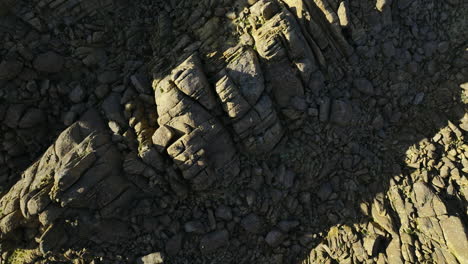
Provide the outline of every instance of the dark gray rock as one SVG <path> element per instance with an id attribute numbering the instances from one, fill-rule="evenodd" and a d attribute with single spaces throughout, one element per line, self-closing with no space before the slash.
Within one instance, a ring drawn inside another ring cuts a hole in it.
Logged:
<path id="1" fill-rule="evenodd" d="M 11 128 L 13 128 L 17 127 L 18 123 L 19 122 L 22 115 L 25 110 L 26 106 L 21 104 L 11 104 L 8 108 L 8 109 L 5 115 L 4 122 L 5 125 Z"/>
<path id="2" fill-rule="evenodd" d="M 355 79 L 353 82 L 354 88 L 360 92 L 367 95 L 373 95 L 374 93 L 374 88 L 372 84 L 369 80 L 362 78 L 358 78 L 360 79 Z"/>
<path id="3" fill-rule="evenodd" d="M 231 208 L 224 205 L 222 205 L 217 208 L 215 213 L 216 217 L 220 218 L 221 219 L 226 221 L 230 221 L 232 218 L 232 212 Z"/>
<path id="4" fill-rule="evenodd" d="M 29 108 L 25 113 L 19 122 L 18 127 L 21 128 L 30 128 L 40 124 L 44 123 L 46 119 L 46 115 L 45 114 L 42 110 L 35 108 Z"/>
<path id="5" fill-rule="evenodd" d="M 253 213 L 251 213 L 243 218 L 241 221 L 241 225 L 244 229 L 250 233 L 252 233 L 256 234 L 260 233 L 263 225 L 263 222 L 260 217 Z"/>
<path id="6" fill-rule="evenodd" d="M 317 196 L 323 201 L 327 200 L 332 193 L 333 192 L 332 187 L 333 186 L 329 183 L 324 183 L 320 188 L 317 193 Z"/>
<path id="7" fill-rule="evenodd" d="M 229 241 L 229 233 L 227 230 L 223 229 L 224 230 L 220 230 L 212 232 L 202 237 L 201 241 L 200 242 L 200 249 L 202 253 L 203 254 L 207 254 L 215 252 L 216 250 L 225 246 L 228 245 Z"/>
<path id="8" fill-rule="evenodd" d="M 390 40 L 391 41 L 386 41 L 386 42 L 382 44 L 382 50 L 383 54 L 387 57 L 394 57 L 396 53 L 396 50 L 392 41 Z"/>
<path id="9" fill-rule="evenodd" d="M 70 100 L 74 103 L 78 103 L 83 101 L 84 100 L 86 96 L 86 92 L 81 85 L 77 85 L 70 93 L 69 96 Z"/>
<path id="10" fill-rule="evenodd" d="M 328 97 L 323 99 L 322 99 L 320 103 L 319 114 L 319 119 L 321 122 L 325 122 L 329 120 L 331 101 Z"/>
<path id="11" fill-rule="evenodd" d="M 65 59 L 60 55 L 54 52 L 50 51 L 45 53 L 38 55 L 35 59 L 33 63 L 34 68 L 39 71 L 41 72 L 50 73 L 57 73 L 63 70 L 63 66 L 65 62 Z"/>
<path id="12" fill-rule="evenodd" d="M 335 124 L 336 124 L 340 126 L 345 126 L 349 124 L 350 124 L 353 115 L 352 112 L 352 108 L 350 103 L 342 100 L 334 100 L 331 107 L 330 121 Z"/>
<path id="13" fill-rule="evenodd" d="M 97 98 L 101 99 L 103 98 L 109 93 L 110 89 L 108 85 L 102 84 L 104 85 L 100 85 L 97 87 L 96 88 L 94 92 L 97 97 Z"/>
<path id="14" fill-rule="evenodd" d="M 279 221 L 278 225 L 277 225 L 280 230 L 286 233 L 290 232 L 293 229 L 298 226 L 299 226 L 300 222 L 298 221 L 287 221 L 285 220 L 280 222 Z"/>
<path id="15" fill-rule="evenodd" d="M 205 233 L 205 228 L 203 224 L 199 221 L 195 220 L 196 221 L 190 221 L 186 223 L 185 222 L 184 228 L 185 232 L 190 233 L 194 233 L 201 234 Z"/>
<path id="16" fill-rule="evenodd" d="M 165 249 L 166 253 L 171 256 L 173 256 L 177 255 L 182 248 L 183 240 L 183 235 L 181 234 L 177 234 L 170 238 L 166 244 Z"/>
<path id="17" fill-rule="evenodd" d="M 106 97 L 102 104 L 102 108 L 107 119 L 110 120 L 117 122 L 121 127 L 126 127 L 127 123 L 123 115 L 123 108 L 120 103 L 121 99 L 121 98 L 120 94 L 113 92 L 111 94 Z"/>
<path id="18" fill-rule="evenodd" d="M 270 246 L 274 248 L 279 246 L 284 240 L 286 237 L 286 235 L 279 230 L 278 229 L 274 229 L 268 233 L 265 238 L 265 242 Z"/>
<path id="19" fill-rule="evenodd" d="M 105 71 L 98 75 L 98 81 L 103 84 L 110 84 L 116 82 L 119 78 L 120 77 L 118 73 L 119 72 L 113 71 Z"/>
<path id="20" fill-rule="evenodd" d="M 23 68 L 23 63 L 19 61 L 15 60 L 5 60 L 0 63 L 0 81 L 3 80 L 9 80 L 13 79 L 19 74 L 20 74 Z"/>
<path id="21" fill-rule="evenodd" d="M 132 75 L 130 79 L 133 85 L 139 93 L 148 94 L 150 94 L 151 90 L 151 82 L 148 76 L 144 74 L 134 74 L 136 75 Z"/>

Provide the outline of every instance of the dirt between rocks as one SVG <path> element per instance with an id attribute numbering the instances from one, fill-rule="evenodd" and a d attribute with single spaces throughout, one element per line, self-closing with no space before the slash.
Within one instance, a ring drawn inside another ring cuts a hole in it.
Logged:
<path id="1" fill-rule="evenodd" d="M 0 0 L 0 264 L 39 263 L 279 263 L 468 263 L 468 41 L 468 2 L 461 0 L 214 0 L 189 1 L 161 0 Z"/>

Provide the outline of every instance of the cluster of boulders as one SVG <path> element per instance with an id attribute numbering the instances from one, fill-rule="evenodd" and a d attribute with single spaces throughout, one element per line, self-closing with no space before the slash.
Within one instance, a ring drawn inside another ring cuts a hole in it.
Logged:
<path id="1" fill-rule="evenodd" d="M 333 263 L 464 263 L 468 261 L 467 222 L 468 125 L 467 60 L 461 1 L 453 0 L 423 4 L 417 1 L 269 0 L 135 1 L 131 3 L 108 0 L 4 1 L 0 3 L 0 94 L 0 263 L 48 263 L 76 261 L 82 263 Z"/>

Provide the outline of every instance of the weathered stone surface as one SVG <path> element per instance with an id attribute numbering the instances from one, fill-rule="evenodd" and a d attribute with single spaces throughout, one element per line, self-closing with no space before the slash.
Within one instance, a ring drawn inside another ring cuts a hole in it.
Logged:
<path id="1" fill-rule="evenodd" d="M 457 259 L 459 263 L 468 263 L 468 235 L 467 228 L 458 217 L 454 216 L 449 216 L 440 220 L 440 225 L 443 231 L 443 234 L 449 250 Z"/>
<path id="2" fill-rule="evenodd" d="M 287 107 L 290 103 L 291 98 L 304 95 L 304 90 L 303 83 L 309 84 L 312 75 L 317 69 L 314 56 L 308 44 L 300 32 L 300 28 L 290 13 L 283 9 L 280 13 L 274 16 L 258 29 L 253 34 L 258 52 L 265 65 L 265 77 L 274 96 L 275 100 L 280 107 Z M 254 9 L 265 4 L 263 1 L 259 1 L 250 9 Z M 291 68 L 290 60 L 295 66 Z M 296 74 L 295 71 L 299 72 L 300 79 Z M 287 40 L 283 43 L 281 39 Z"/>
<path id="3" fill-rule="evenodd" d="M 468 128 L 465 41 L 461 0 L 425 1 L 273 0 L 176 1 L 50 0 L 17 1 L 0 0 L 0 12 L 12 11 L 0 19 L 0 201 L 0 261 L 34 263 L 124 263 L 128 262 L 207 263 L 464 263 L 465 259 L 467 180 L 468 164 L 465 132 Z M 81 115 L 93 106 L 106 119 L 95 123 Z M 45 57 L 38 63 L 42 52 L 49 50 L 61 55 L 63 60 Z M 149 81 L 154 80 L 155 97 L 151 96 Z"/>
<path id="4" fill-rule="evenodd" d="M 234 130 L 242 140 L 247 151 L 257 154 L 265 153 L 274 148 L 281 138 L 283 134 L 283 129 L 269 96 L 264 93 L 264 80 L 260 65 L 256 55 L 252 49 L 241 50 L 233 55 L 235 57 L 228 65 L 225 72 L 220 73 L 221 77 L 216 84 L 216 91 L 224 110 L 233 121 L 232 125 Z"/>
<path id="5" fill-rule="evenodd" d="M 419 217 L 432 217 L 447 214 L 447 210 L 445 205 L 443 201 L 423 182 L 418 182 L 413 185 L 414 191 L 414 198 L 415 204 Z"/>
<path id="6" fill-rule="evenodd" d="M 232 181 L 239 172 L 239 162 L 237 152 L 230 136 L 222 124 L 205 109 L 214 109 L 216 100 L 209 89 L 209 85 L 195 58 L 192 57 L 174 70 L 174 75 L 162 80 L 154 86 L 158 116 L 158 123 L 161 127 L 166 126 L 174 131 L 176 135 L 171 145 L 167 148 L 167 152 L 182 173 L 183 178 L 191 182 L 194 190 L 205 190 L 217 181 Z"/>
<path id="7" fill-rule="evenodd" d="M 120 236 L 127 236 L 125 225 L 115 225 L 113 230 L 100 227 L 101 220 L 94 219 L 94 225 L 85 224 L 93 217 L 90 210 L 98 210 L 104 216 L 118 212 L 118 206 L 123 205 L 120 200 L 130 194 L 133 187 L 122 177 L 120 155 L 112 143 L 98 112 L 94 110 L 88 110 L 81 119 L 65 130 L 57 139 L 55 143 L 44 153 L 42 157 L 25 171 L 21 180 L 4 196 L 0 200 L 0 205 L 3 209 L 0 222 L 0 237 L 7 238 L 16 230 L 21 230 L 22 227 L 33 227 L 41 224 L 40 250 L 44 253 L 58 249 L 68 243 L 83 243 L 81 236 L 90 232 L 107 238 L 111 234 L 106 232 L 118 232 L 114 239 Z M 84 223 L 81 229 L 71 229 L 60 220 L 59 216 Z M 73 235 L 68 238 L 65 233 Z"/>
<path id="8" fill-rule="evenodd" d="M 155 132 L 152 137 L 153 144 L 155 145 L 157 150 L 161 152 L 165 151 L 168 146 L 175 136 L 175 135 L 174 131 L 170 128 L 166 126 L 160 126 Z"/>

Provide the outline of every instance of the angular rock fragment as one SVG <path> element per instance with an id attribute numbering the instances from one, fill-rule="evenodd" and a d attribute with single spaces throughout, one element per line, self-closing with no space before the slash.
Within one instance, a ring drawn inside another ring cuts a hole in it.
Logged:
<path id="1" fill-rule="evenodd" d="M 137 261 L 137 264 L 160 264 L 164 263 L 163 257 L 162 257 L 161 253 L 157 252 L 155 252 L 139 258 Z"/>

